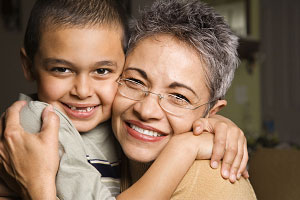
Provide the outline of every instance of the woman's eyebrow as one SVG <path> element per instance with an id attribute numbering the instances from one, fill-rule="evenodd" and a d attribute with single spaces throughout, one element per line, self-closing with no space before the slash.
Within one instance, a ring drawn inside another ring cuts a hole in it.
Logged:
<path id="1" fill-rule="evenodd" d="M 177 88 L 178 87 L 185 88 L 191 91 L 194 95 L 198 96 L 194 90 L 190 87 L 182 83 L 176 82 L 174 82 L 170 84 L 169 87 L 172 88 Z"/>
<path id="2" fill-rule="evenodd" d="M 137 68 L 131 67 L 126 68 L 124 71 L 131 71 L 129 70 L 137 71 L 144 79 L 148 79 L 147 74 L 144 70 Z"/>

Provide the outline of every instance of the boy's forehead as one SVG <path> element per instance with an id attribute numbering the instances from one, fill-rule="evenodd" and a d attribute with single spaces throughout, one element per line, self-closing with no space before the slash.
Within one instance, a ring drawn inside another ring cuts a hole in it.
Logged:
<path id="1" fill-rule="evenodd" d="M 100 33 L 101 34 L 95 35 L 99 38 L 103 37 L 102 38 L 101 42 L 104 43 L 108 43 L 109 39 L 113 39 L 118 42 L 122 45 L 124 37 L 124 32 L 122 26 L 114 24 L 110 24 L 108 25 L 104 24 L 98 25 L 87 25 L 83 26 L 77 25 L 69 25 L 59 24 L 54 25 L 50 23 L 47 26 L 43 27 L 41 27 L 39 41 L 38 47 L 39 46 L 43 43 L 47 42 L 50 38 L 55 39 L 53 40 L 57 42 L 60 41 L 68 41 L 68 36 L 72 36 L 74 35 L 79 37 L 80 36 L 84 37 L 88 42 L 88 38 L 90 41 L 94 39 L 93 38 L 89 38 L 89 33 L 95 32 L 96 33 Z M 114 37 L 108 38 L 106 40 L 106 35 L 101 33 L 109 33 L 109 35 L 114 35 Z M 79 38 L 77 39 L 81 39 L 83 38 Z"/>
<path id="2" fill-rule="evenodd" d="M 120 59 L 124 59 L 124 54 L 122 44 L 123 30 L 115 26 L 107 26 L 103 25 L 101 26 L 72 27 L 66 26 L 56 26 L 45 28 L 42 33 L 40 38 L 38 52 L 37 50 L 36 58 L 41 59 L 49 57 L 58 58 L 64 58 L 68 60 L 74 60 L 74 62 L 82 62 L 87 61 L 91 63 L 94 62 L 98 62 L 102 60 L 110 60 L 114 62 L 119 62 Z M 85 59 L 82 57 L 86 57 Z"/>

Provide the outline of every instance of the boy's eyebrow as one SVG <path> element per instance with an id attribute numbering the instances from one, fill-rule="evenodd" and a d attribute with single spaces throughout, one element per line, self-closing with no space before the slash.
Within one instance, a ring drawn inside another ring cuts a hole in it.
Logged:
<path id="1" fill-rule="evenodd" d="M 129 71 L 130 70 L 137 71 L 144 79 L 148 79 L 147 74 L 145 71 L 138 68 L 130 67 L 127 68 L 123 71 Z"/>
<path id="2" fill-rule="evenodd" d="M 72 63 L 62 59 L 50 58 L 45 58 L 43 61 L 43 65 L 54 64 L 61 64 L 70 66 L 74 66 Z"/>
<path id="3" fill-rule="evenodd" d="M 185 88 L 189 90 L 196 96 L 198 96 L 194 90 L 190 87 L 184 84 L 178 82 L 174 82 L 170 84 L 169 87 L 172 88 L 180 87 Z"/>
<path id="4" fill-rule="evenodd" d="M 74 67 L 76 66 L 72 63 L 63 59 L 49 58 L 47 58 L 43 60 L 43 64 L 45 65 L 50 64 L 58 64 L 67 65 L 73 67 Z M 117 63 L 113 61 L 103 60 L 105 61 L 100 61 L 95 63 L 95 66 L 117 66 Z"/>
<path id="5" fill-rule="evenodd" d="M 117 63 L 113 61 L 106 60 L 102 61 L 96 62 L 95 66 L 117 66 Z"/>

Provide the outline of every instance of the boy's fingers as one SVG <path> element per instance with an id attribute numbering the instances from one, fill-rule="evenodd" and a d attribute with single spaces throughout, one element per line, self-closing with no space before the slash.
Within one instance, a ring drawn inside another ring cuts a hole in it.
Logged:
<path id="1" fill-rule="evenodd" d="M 55 113 L 52 105 L 48 105 L 44 110 L 42 114 L 42 118 L 43 122 L 40 135 L 44 140 L 49 140 L 55 143 L 58 143 L 59 122 L 60 121 L 58 116 Z"/>
<path id="2" fill-rule="evenodd" d="M 238 175 L 240 178 L 241 174 L 246 178 L 249 178 L 244 176 L 244 172 L 248 170 L 246 169 L 247 167 L 248 159 L 249 159 L 247 147 L 247 143 L 245 141 L 244 146 L 244 152 L 243 159 L 242 159 L 240 168 L 238 172 Z"/>
<path id="3" fill-rule="evenodd" d="M 228 132 L 227 134 L 227 142 L 226 151 L 223 159 L 222 166 L 222 176 L 225 178 L 229 178 L 229 176 L 231 165 L 232 165 L 238 151 L 238 144 L 239 132 L 236 132 L 240 130 L 235 128 L 227 131 Z M 229 135 L 228 133 L 230 133 L 230 137 L 229 139 Z"/>
<path id="4" fill-rule="evenodd" d="M 224 123 L 219 123 L 217 127 L 216 125 L 215 132 L 214 142 L 212 155 L 211 162 L 211 167 L 213 168 L 217 168 L 221 159 L 223 158 L 225 151 L 226 147 L 227 133 L 227 125 Z"/>
<path id="5" fill-rule="evenodd" d="M 193 124 L 193 133 L 194 135 L 198 135 L 202 133 L 203 131 L 203 129 L 204 125 L 203 125 L 204 123 L 202 119 L 198 119 L 200 120 L 196 120 Z"/>
<path id="6" fill-rule="evenodd" d="M 247 179 L 250 177 L 249 173 L 246 169 L 242 174 L 243 177 Z"/>
<path id="7" fill-rule="evenodd" d="M 238 151 L 233 163 L 230 170 L 230 176 L 229 178 L 231 182 L 235 182 L 237 178 L 238 174 L 238 170 L 239 170 L 244 153 L 244 147 L 243 149 L 244 143 L 244 136 L 241 135 L 239 138 L 238 145 Z"/>

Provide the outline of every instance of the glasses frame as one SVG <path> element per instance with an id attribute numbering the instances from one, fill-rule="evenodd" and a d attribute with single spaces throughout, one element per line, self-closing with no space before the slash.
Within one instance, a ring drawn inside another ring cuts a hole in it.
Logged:
<path id="1" fill-rule="evenodd" d="M 123 78 L 119 77 L 121 78 L 118 78 L 117 83 L 119 84 L 118 88 L 118 92 L 124 97 L 135 101 L 142 101 L 150 94 L 152 94 L 158 96 L 159 100 L 159 104 L 161 108 L 167 112 L 172 114 L 175 115 L 179 115 L 179 114 L 171 112 L 164 108 L 165 107 L 161 105 L 161 101 L 164 97 L 165 99 L 164 95 L 157 93 L 155 93 L 150 90 L 145 86 L 141 86 L 148 89 L 146 90 L 140 90 L 140 91 L 144 92 L 145 95 L 140 99 L 131 98 L 128 96 L 122 93 L 119 88 L 120 88 L 121 85 L 125 85 L 123 86 L 128 87 L 126 84 L 122 83 L 123 80 L 123 82 L 127 81 L 134 82 L 129 79 Z M 191 104 L 190 105 L 191 108 L 187 107 L 182 107 L 174 105 L 174 106 L 182 109 L 191 110 L 195 110 L 203 106 L 211 103 L 217 100 L 211 100 L 211 101 L 201 104 L 197 106 L 195 106 Z M 137 90 L 138 92 L 138 89 L 136 89 Z M 171 95 L 173 94 L 168 94 Z"/>

